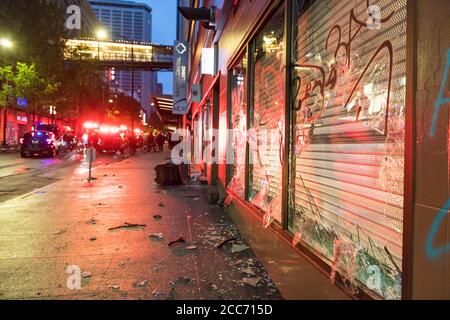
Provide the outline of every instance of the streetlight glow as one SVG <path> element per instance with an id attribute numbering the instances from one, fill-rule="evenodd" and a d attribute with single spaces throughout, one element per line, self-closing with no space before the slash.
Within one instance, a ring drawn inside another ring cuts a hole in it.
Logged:
<path id="1" fill-rule="evenodd" d="M 0 45 L 5 48 L 11 48 L 13 45 L 12 41 L 7 38 L 1 38 L 0 41 Z"/>
<path id="2" fill-rule="evenodd" d="M 101 29 L 99 29 L 96 33 L 96 35 L 98 39 L 102 39 L 103 40 L 107 38 L 107 32 L 105 30 Z"/>

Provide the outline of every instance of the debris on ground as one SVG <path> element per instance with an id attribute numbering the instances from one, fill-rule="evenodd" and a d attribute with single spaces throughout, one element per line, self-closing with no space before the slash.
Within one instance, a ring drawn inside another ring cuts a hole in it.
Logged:
<path id="1" fill-rule="evenodd" d="M 239 244 L 233 243 L 232 247 L 231 248 L 231 253 L 239 253 L 248 249 L 249 249 L 249 247 L 243 244 Z"/>
<path id="2" fill-rule="evenodd" d="M 172 246 L 173 244 L 180 243 L 184 243 L 186 241 L 183 236 L 182 234 L 178 239 L 171 241 L 168 243 L 168 246 Z"/>
<path id="3" fill-rule="evenodd" d="M 157 215 L 153 215 L 153 217 L 155 220 L 159 220 L 162 219 L 162 216 L 158 214 Z"/>
<path id="4" fill-rule="evenodd" d="M 262 278 L 256 277 L 252 277 L 254 278 L 243 278 L 241 281 L 242 283 L 256 288 L 257 286 L 257 285 L 261 279 Z"/>
<path id="5" fill-rule="evenodd" d="M 90 219 L 85 223 L 95 225 L 96 224 L 96 220 L 92 218 Z"/>
<path id="6" fill-rule="evenodd" d="M 165 238 L 163 237 L 165 236 L 161 233 L 153 233 L 149 235 L 150 238 L 161 239 Z"/>
<path id="7" fill-rule="evenodd" d="M 147 280 L 142 280 L 144 281 L 139 281 L 132 284 L 133 288 L 146 288 L 148 284 L 149 281 Z"/>
<path id="8" fill-rule="evenodd" d="M 196 250 L 197 248 L 197 246 L 191 245 L 192 246 L 187 246 L 186 249 L 189 250 Z"/>
<path id="9" fill-rule="evenodd" d="M 94 241 L 97 240 L 97 237 L 93 236 L 89 238 L 90 241 Z"/>
<path id="10" fill-rule="evenodd" d="M 229 243 L 229 242 L 237 240 L 237 237 L 234 237 L 227 239 L 223 241 L 217 245 L 217 249 L 219 249 L 224 245 L 227 243 Z"/>
<path id="11" fill-rule="evenodd" d="M 255 274 L 251 268 L 243 268 L 245 269 L 241 269 L 240 271 L 246 274 L 251 275 L 255 275 Z"/>
<path id="12" fill-rule="evenodd" d="M 183 197 L 188 198 L 199 198 L 200 195 L 199 194 L 195 194 L 193 195 L 183 195 Z"/>
<path id="13" fill-rule="evenodd" d="M 173 286 L 175 286 L 176 283 L 189 284 L 192 280 L 191 278 L 187 277 L 182 277 L 178 278 L 174 281 L 172 281 L 169 283 Z"/>
<path id="14" fill-rule="evenodd" d="M 110 285 L 109 287 L 114 290 L 119 290 L 120 288 L 120 286 L 118 285 Z"/>
<path id="15" fill-rule="evenodd" d="M 146 225 L 144 224 L 132 224 L 125 222 L 124 224 L 116 227 L 110 228 L 107 230 L 109 231 L 123 229 L 132 229 L 136 228 L 141 229 L 146 227 Z"/>
<path id="16" fill-rule="evenodd" d="M 85 271 L 81 273 L 81 277 L 84 278 L 90 278 L 92 275 L 92 273 L 88 271 Z"/>

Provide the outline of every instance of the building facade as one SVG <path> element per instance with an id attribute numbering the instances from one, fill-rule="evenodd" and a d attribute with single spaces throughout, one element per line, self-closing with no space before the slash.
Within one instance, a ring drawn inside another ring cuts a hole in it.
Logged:
<path id="1" fill-rule="evenodd" d="M 131 1 L 109 0 L 96 0 L 94 1 L 89 1 L 96 15 L 105 29 L 107 30 L 111 39 L 116 40 L 123 40 L 145 42 L 152 42 L 152 9 L 145 4 Z M 156 93 L 158 89 L 157 85 L 158 83 L 156 72 L 140 71 L 134 71 L 134 97 L 141 102 L 141 106 L 145 111 L 150 111 L 150 94 Z M 122 91 L 131 96 L 131 91 L 132 83 L 131 79 L 132 75 L 130 71 L 117 71 L 110 83 L 110 87 L 114 90 Z"/>
<path id="2" fill-rule="evenodd" d="M 227 209 L 258 216 L 263 227 L 272 229 L 292 243 L 296 250 L 331 279 L 332 283 L 356 298 L 397 299 L 450 299 L 450 220 L 447 215 L 450 206 L 447 133 L 449 129 L 448 106 L 449 99 L 450 37 L 449 7 L 446 0 L 382 0 L 371 6 L 364 0 L 251 0 L 199 1 L 183 2 L 192 7 L 216 7 L 215 30 L 207 30 L 197 22 L 178 19 L 178 37 L 190 44 L 189 113 L 183 117 L 183 125 L 192 144 L 190 151 L 191 170 L 202 172 L 221 197 L 226 194 Z M 214 74 L 205 74 L 201 61 L 206 49 L 214 49 Z M 201 86 L 201 99 L 193 99 L 193 85 Z"/>

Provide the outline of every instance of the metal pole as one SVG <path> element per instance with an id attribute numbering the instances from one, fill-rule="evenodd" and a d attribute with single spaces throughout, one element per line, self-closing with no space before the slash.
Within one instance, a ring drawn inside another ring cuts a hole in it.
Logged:
<path id="1" fill-rule="evenodd" d="M 132 133 L 133 135 L 134 130 L 134 49 L 132 45 L 131 52 L 131 94 L 132 100 L 130 106 L 131 128 Z"/>
<path id="2" fill-rule="evenodd" d="M 8 98 L 8 94 L 7 94 L 6 95 L 6 101 L 4 114 L 3 129 L 3 140 L 2 145 L 5 146 L 6 146 L 6 134 L 7 118 L 8 106 L 9 102 Z M 9 83 L 7 79 L 6 83 L 7 89 L 9 88 Z M 7 91 L 7 93 L 8 93 L 8 89 Z"/>
<path id="3" fill-rule="evenodd" d="M 6 132 L 7 116 L 7 107 L 6 105 L 4 112 L 3 130 L 3 140 L 2 145 L 5 146 L 6 146 Z"/>

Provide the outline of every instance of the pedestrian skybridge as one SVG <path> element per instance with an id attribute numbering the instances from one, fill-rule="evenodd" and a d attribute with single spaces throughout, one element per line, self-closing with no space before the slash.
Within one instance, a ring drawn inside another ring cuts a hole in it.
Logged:
<path id="1" fill-rule="evenodd" d="M 171 71 L 173 67 L 173 47 L 142 42 L 134 42 L 119 40 L 114 40 L 100 41 L 93 39 L 66 39 L 65 60 L 88 60 L 98 62 L 100 68 L 132 69 L 144 71 Z"/>

